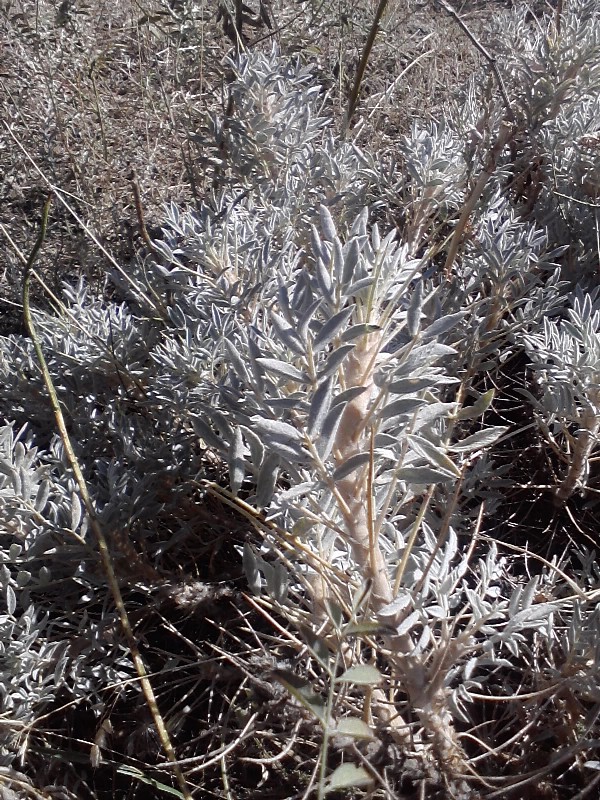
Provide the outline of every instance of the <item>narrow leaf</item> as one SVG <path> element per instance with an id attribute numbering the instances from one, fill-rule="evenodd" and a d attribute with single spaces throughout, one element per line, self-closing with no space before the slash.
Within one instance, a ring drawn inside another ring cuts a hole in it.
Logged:
<path id="1" fill-rule="evenodd" d="M 421 333 L 422 339 L 426 340 L 446 333 L 457 325 L 460 320 L 464 318 L 467 312 L 457 312 L 457 313 L 445 315 L 436 320 Z"/>
<path id="2" fill-rule="evenodd" d="M 46 505 L 50 492 L 50 483 L 48 480 L 44 480 L 39 486 L 34 504 L 35 509 L 38 513 L 42 513 Z"/>
<path id="3" fill-rule="evenodd" d="M 342 246 L 338 237 L 336 236 L 333 240 L 332 272 L 336 285 L 340 285 L 343 279 L 344 261 Z"/>
<path id="4" fill-rule="evenodd" d="M 441 418 L 446 417 L 452 414 L 456 411 L 456 403 L 449 403 L 433 402 L 425 405 L 416 411 L 416 417 L 415 430 L 418 430 L 428 425 Z"/>
<path id="5" fill-rule="evenodd" d="M 348 342 L 356 340 L 356 339 L 381 330 L 380 326 L 373 324 L 365 323 L 361 323 L 352 326 L 343 332 L 340 337 L 342 342 Z"/>
<path id="6" fill-rule="evenodd" d="M 254 340 L 250 339 L 248 342 L 248 359 L 254 381 L 253 381 L 255 390 L 262 396 L 265 394 L 265 383 L 263 370 L 257 362 L 257 360 L 263 356 L 262 350 Z"/>
<path id="7" fill-rule="evenodd" d="M 353 296 L 359 298 L 364 295 L 368 294 L 368 291 L 375 281 L 374 276 L 369 276 L 360 279 L 350 286 L 344 291 L 344 296 L 351 297 Z"/>
<path id="8" fill-rule="evenodd" d="M 272 311 L 270 312 L 272 325 L 280 340 L 291 350 L 297 354 L 301 355 L 305 355 L 305 347 L 301 339 L 293 329 L 288 327 L 284 318 Z"/>
<path id="9" fill-rule="evenodd" d="M 321 459 L 325 461 L 329 455 L 334 444 L 338 429 L 347 404 L 337 404 L 329 412 L 326 417 L 322 427 L 321 435 L 317 443 L 317 451 Z"/>
<path id="10" fill-rule="evenodd" d="M 331 405 L 333 384 L 333 378 L 330 377 L 318 386 L 311 400 L 307 423 L 307 433 L 310 438 L 314 440 L 319 436 L 323 424 Z"/>
<path id="11" fill-rule="evenodd" d="M 313 351 L 317 352 L 332 340 L 346 324 L 355 310 L 351 307 L 342 310 L 329 319 L 321 328 L 315 337 L 313 344 Z"/>
<path id="12" fill-rule="evenodd" d="M 265 577 L 267 584 L 267 589 L 270 595 L 279 603 L 283 603 L 287 595 L 289 584 L 289 579 L 287 570 L 281 562 L 275 562 L 269 572 L 265 572 Z"/>
<path id="13" fill-rule="evenodd" d="M 261 582 L 257 559 L 251 546 L 245 542 L 243 550 L 243 565 L 244 573 L 248 582 L 249 587 L 253 594 L 260 595 L 261 589 Z"/>
<path id="14" fill-rule="evenodd" d="M 240 357 L 238 348 L 230 341 L 227 339 L 223 341 L 227 352 L 227 356 L 235 372 L 242 382 L 247 383 L 249 382 L 249 376 L 248 371 L 241 357 Z"/>
<path id="15" fill-rule="evenodd" d="M 454 475 L 449 475 L 448 473 L 428 467 L 404 467 L 396 472 L 398 479 L 407 483 L 418 484 L 447 483 L 450 480 L 455 480 Z"/>
<path id="16" fill-rule="evenodd" d="M 326 705 L 320 696 L 315 693 L 310 684 L 301 679 L 295 674 L 291 672 L 282 670 L 277 670 L 272 673 L 273 677 L 283 685 L 285 689 L 319 720 L 324 724 L 326 720 Z"/>
<path id="17" fill-rule="evenodd" d="M 267 508 L 272 500 L 279 472 L 280 458 L 278 453 L 272 452 L 267 455 L 260 468 L 257 483 L 255 501 L 258 508 L 263 509 Z"/>
<path id="18" fill-rule="evenodd" d="M 395 633 L 395 629 L 378 622 L 371 622 L 365 621 L 363 622 L 351 623 L 344 627 L 344 636 L 369 636 L 384 633 Z"/>
<path id="19" fill-rule="evenodd" d="M 427 402 L 424 398 L 406 396 L 393 401 L 380 410 L 379 415 L 380 419 L 387 419 L 404 414 L 411 413 L 421 406 L 425 405 Z"/>
<path id="20" fill-rule="evenodd" d="M 275 410 L 290 410 L 297 411 L 301 409 L 305 404 L 304 400 L 305 394 L 301 392 L 294 392 L 285 397 L 267 398 L 263 398 L 264 405 Z"/>
<path id="21" fill-rule="evenodd" d="M 224 452 L 225 445 L 223 441 L 204 420 L 198 417 L 196 417 L 191 420 L 194 431 L 204 442 L 207 446 L 220 452 Z"/>
<path id="22" fill-rule="evenodd" d="M 76 531 L 79 526 L 81 520 L 82 512 L 82 506 L 78 496 L 73 492 L 71 498 L 71 521 L 70 530 Z"/>
<path id="23" fill-rule="evenodd" d="M 140 770 L 134 767 L 127 765 L 121 765 L 116 767 L 116 772 L 129 777 L 132 777 L 156 790 L 160 793 L 165 793 L 180 799 L 185 800 L 183 793 L 173 787 L 158 781 L 155 779 L 146 775 Z"/>
<path id="24" fill-rule="evenodd" d="M 538 584 L 539 580 L 539 576 L 534 575 L 528 582 L 523 591 L 521 603 L 522 608 L 527 608 L 532 605 L 535 594 Z"/>
<path id="25" fill-rule="evenodd" d="M 507 627 L 511 631 L 533 627 L 537 627 L 540 622 L 548 618 L 556 609 L 553 603 L 539 603 L 528 607 L 520 611 L 511 618 Z"/>
<path id="26" fill-rule="evenodd" d="M 392 381 L 387 387 L 388 392 L 392 394 L 411 395 L 424 389 L 430 389 L 436 385 L 436 377 L 432 376 L 425 376 L 421 378 L 403 378 L 396 381 Z"/>
<path id="27" fill-rule="evenodd" d="M 490 389 L 478 398 L 478 400 L 472 405 L 467 407 L 463 406 L 457 413 L 456 418 L 460 420 L 474 419 L 480 417 L 488 409 L 494 399 L 495 389 Z"/>
<path id="28" fill-rule="evenodd" d="M 262 417 L 258 415 L 254 415 L 251 420 L 256 429 L 268 435 L 272 440 L 286 443 L 295 442 L 302 442 L 302 437 L 300 431 L 293 426 L 282 421 Z"/>
<path id="29" fill-rule="evenodd" d="M 345 390 L 334 397 L 332 401 L 332 407 L 341 403 L 346 404 L 351 402 L 362 394 L 367 391 L 367 387 L 363 386 L 356 386 Z"/>
<path id="30" fill-rule="evenodd" d="M 306 384 L 309 380 L 308 376 L 289 363 L 279 360 L 261 357 L 255 360 L 269 373 L 281 377 L 289 379 L 298 383 Z"/>
<path id="31" fill-rule="evenodd" d="M 229 481 L 232 494 L 237 495 L 245 476 L 244 447 L 242 433 L 239 427 L 236 427 L 229 451 L 228 465 L 229 469 Z"/>
<path id="32" fill-rule="evenodd" d="M 406 377 L 393 381 L 386 387 L 389 393 L 394 394 L 413 394 L 420 391 L 442 385 L 448 385 L 458 383 L 460 379 L 436 373 L 435 371 L 430 371 L 418 377 Z"/>
<path id="33" fill-rule="evenodd" d="M 337 234 L 335 224 L 330 212 L 325 205 L 321 205 L 319 209 L 320 215 L 321 230 L 322 230 L 324 238 L 328 241 L 332 242 L 336 238 Z"/>
<path id="34" fill-rule="evenodd" d="M 354 344 L 346 344 L 336 349 L 328 356 L 327 360 L 321 368 L 318 374 L 319 380 L 333 374 L 342 364 L 349 352 L 351 352 L 354 348 Z"/>
<path id="35" fill-rule="evenodd" d="M 367 206 L 364 206 L 353 222 L 351 230 L 349 235 L 353 237 L 358 236 L 364 236 L 366 233 L 368 219 L 368 215 L 369 211 Z"/>
<path id="36" fill-rule="evenodd" d="M 454 443 L 449 446 L 449 449 L 454 452 L 470 452 L 487 446 L 493 443 L 503 435 L 508 430 L 508 426 L 492 426 L 469 436 L 457 443 Z"/>
<path id="37" fill-rule="evenodd" d="M 315 273 L 317 281 L 322 297 L 326 299 L 328 303 L 333 303 L 334 299 L 332 288 L 332 284 L 331 277 L 327 268 L 322 259 L 318 258 L 315 265 Z"/>
<path id="38" fill-rule="evenodd" d="M 13 615 L 16 609 L 16 603 L 17 603 L 15 591 L 9 583 L 5 587 L 6 602 L 9 615 Z"/>
<path id="39" fill-rule="evenodd" d="M 360 246 L 357 239 L 352 239 L 348 247 L 345 255 L 342 279 L 342 286 L 348 286 L 353 279 L 356 266 L 359 260 L 360 252 Z"/>
<path id="40" fill-rule="evenodd" d="M 302 313 L 297 326 L 297 333 L 303 342 L 307 340 L 308 331 L 310 324 L 313 320 L 316 313 L 323 301 L 322 299 L 318 299 L 310 305 L 308 309 Z"/>
<path id="41" fill-rule="evenodd" d="M 420 621 L 421 617 L 420 612 L 416 610 L 412 612 L 403 620 L 396 626 L 396 635 L 403 636 L 410 632 L 415 625 Z"/>
<path id="42" fill-rule="evenodd" d="M 438 467 L 442 470 L 456 477 L 460 477 L 460 471 L 451 459 L 439 448 L 423 437 L 409 434 L 407 437 L 415 451 L 433 465 Z"/>
<path id="43" fill-rule="evenodd" d="M 311 243 L 313 251 L 315 258 L 322 258 L 323 260 L 327 257 L 327 252 L 325 247 L 321 240 L 319 232 L 315 225 L 311 225 Z"/>
<path id="44" fill-rule="evenodd" d="M 416 286 L 408 308 L 406 322 L 409 335 L 413 338 L 419 332 L 420 326 L 421 313 L 423 298 L 423 286 L 421 281 L 419 281 Z"/>
<path id="45" fill-rule="evenodd" d="M 250 462 L 257 470 L 263 462 L 264 454 L 264 447 L 259 437 L 251 430 L 245 426 L 240 426 L 241 431 L 250 451 Z"/>
<path id="46" fill-rule="evenodd" d="M 348 459 L 344 463 L 337 467 L 333 473 L 332 478 L 335 481 L 340 481 L 366 464 L 371 460 L 371 454 L 367 452 L 368 453 L 360 453 L 353 456 Z"/>
<path id="47" fill-rule="evenodd" d="M 452 355 L 456 353 L 455 348 L 434 341 L 417 347 L 411 350 L 402 364 L 402 370 L 405 375 L 410 375 L 418 368 L 431 365 L 435 362 L 444 357 Z M 404 345 L 400 350 L 404 350 L 406 346 Z"/>

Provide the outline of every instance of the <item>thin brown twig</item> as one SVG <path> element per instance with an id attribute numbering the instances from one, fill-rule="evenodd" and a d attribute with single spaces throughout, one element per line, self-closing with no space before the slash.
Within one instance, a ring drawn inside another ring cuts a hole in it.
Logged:
<path id="1" fill-rule="evenodd" d="M 141 194 L 135 169 L 132 166 L 128 177 L 131 183 L 134 197 L 134 202 L 140 233 L 145 244 L 151 253 L 158 257 L 159 253 L 148 233 L 141 198 Z"/>
<path id="2" fill-rule="evenodd" d="M 455 10 L 449 4 L 446 0 L 435 0 L 458 24 L 474 46 L 489 63 L 498 84 L 500 92 L 502 96 L 506 112 L 506 117 L 510 122 L 515 122 L 515 116 L 511 106 L 504 81 L 498 67 L 496 58 L 484 47 Z"/>
<path id="3" fill-rule="evenodd" d="M 388 4 L 388 0 L 380 0 L 369 32 L 368 37 L 362 52 L 351 93 L 343 129 L 343 134 L 347 133 L 357 106 L 363 80 L 367 65 L 379 28 L 379 24 Z"/>

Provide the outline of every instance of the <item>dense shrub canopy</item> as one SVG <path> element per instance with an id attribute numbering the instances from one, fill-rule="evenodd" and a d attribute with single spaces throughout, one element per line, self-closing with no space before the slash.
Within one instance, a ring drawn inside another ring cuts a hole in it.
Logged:
<path id="1" fill-rule="evenodd" d="M 204 113 L 190 136 L 201 149 L 205 193 L 196 207 L 165 200 L 164 218 L 146 239 L 129 265 L 115 264 L 99 291 L 81 276 L 33 313 L 35 328 L 101 529 L 106 537 L 136 638 L 156 685 L 162 713 L 191 788 L 249 798 L 260 781 L 274 791 L 268 764 L 282 764 L 282 797 L 313 796 L 340 788 L 392 798 L 428 785 L 438 797 L 582 797 L 597 771 L 599 656 L 596 463 L 600 422 L 600 298 L 598 286 L 598 207 L 600 164 L 600 11 L 594 1 L 572 0 L 563 11 L 531 20 L 527 9 L 507 11 L 488 34 L 503 82 L 481 69 L 454 95 L 443 120 L 415 119 L 391 141 L 369 142 L 378 133 L 367 94 L 347 135 L 342 136 L 334 102 L 305 53 L 259 42 L 224 60 L 226 108 Z M 160 795 L 174 790 L 139 692 L 138 680 L 63 436 L 59 435 L 32 337 L 22 332 L 0 337 L 0 587 L 2 591 L 0 683 L 4 717 L 0 757 L 7 779 L 43 789 L 59 776 L 65 797 L 125 796 L 131 783 Z M 195 13 L 185 5 L 171 12 L 192 37 Z M 71 764 L 57 772 L 55 753 Z"/>

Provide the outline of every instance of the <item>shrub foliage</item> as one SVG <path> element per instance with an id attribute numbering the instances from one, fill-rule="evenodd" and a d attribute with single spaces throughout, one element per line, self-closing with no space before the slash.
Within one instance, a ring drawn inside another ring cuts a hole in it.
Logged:
<path id="1" fill-rule="evenodd" d="M 464 86 L 443 121 L 414 120 L 409 131 L 383 152 L 366 145 L 370 116 L 342 138 L 331 102 L 311 66 L 275 47 L 251 47 L 228 61 L 227 113 L 209 115 L 194 135 L 202 145 L 208 190 L 199 209 L 167 205 L 161 229 L 128 269 L 114 270 L 100 296 L 81 279 L 33 319 L 101 528 L 108 538 L 136 635 L 157 685 L 159 702 L 191 789 L 243 797 L 283 781 L 280 797 L 310 797 L 343 790 L 391 798 L 421 790 L 431 797 L 582 797 L 598 783 L 600 628 L 596 544 L 600 413 L 600 297 L 598 291 L 598 199 L 600 195 L 600 13 L 595 1 L 575 0 L 533 23 L 524 9 L 505 13 L 491 37 L 502 81 L 481 72 Z M 16 334 L 0 338 L 0 527 L 2 763 L 8 782 L 51 784 L 58 773 L 67 796 L 102 796 L 132 783 L 158 795 L 176 790 L 152 733 L 75 480 L 57 431 L 31 338 Z M 127 735 L 117 729 L 121 717 L 138 720 Z M 56 752 L 72 763 L 57 772 Z"/>

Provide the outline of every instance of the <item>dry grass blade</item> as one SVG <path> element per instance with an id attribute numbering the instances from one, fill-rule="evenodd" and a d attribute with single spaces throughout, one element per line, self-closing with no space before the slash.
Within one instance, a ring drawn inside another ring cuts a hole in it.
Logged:
<path id="1" fill-rule="evenodd" d="M 165 753 L 171 763 L 179 786 L 185 800 L 193 799 L 178 761 L 166 726 L 157 704 L 155 695 L 126 609 L 107 540 L 98 520 L 93 502 L 90 496 L 84 476 L 70 438 L 59 401 L 32 318 L 30 303 L 30 285 L 32 269 L 45 240 L 52 195 L 49 195 L 43 207 L 40 232 L 26 264 L 23 285 L 23 307 L 26 325 L 34 346 L 61 438 L 93 531 L 95 535 L 102 566 L 119 614 L 121 624 L 140 682 L 141 687 Z"/>

